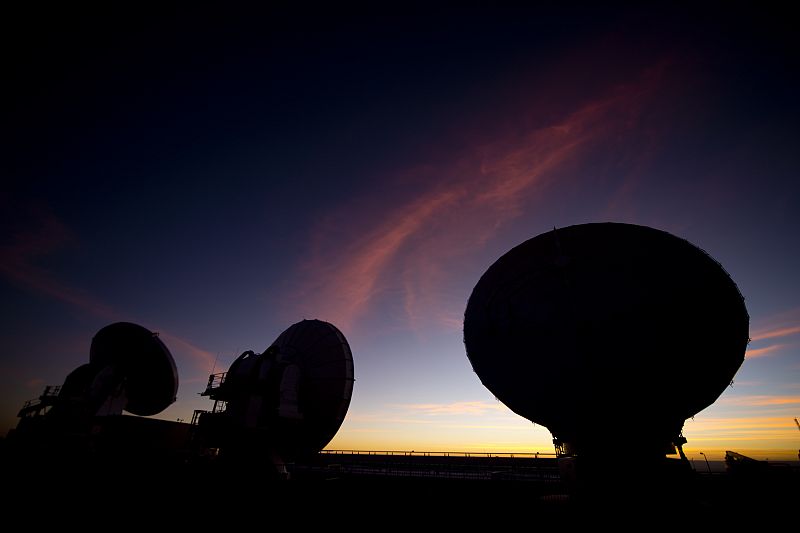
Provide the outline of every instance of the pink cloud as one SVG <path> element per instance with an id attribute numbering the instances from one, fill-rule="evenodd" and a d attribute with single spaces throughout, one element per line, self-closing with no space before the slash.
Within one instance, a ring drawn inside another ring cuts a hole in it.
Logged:
<path id="1" fill-rule="evenodd" d="M 507 412 L 509 409 L 499 402 L 473 401 L 461 401 L 463 402 L 443 403 L 411 404 L 401 404 L 396 407 L 416 413 L 428 415 L 478 415 L 490 412 L 500 411 Z"/>
<path id="2" fill-rule="evenodd" d="M 766 356 L 773 354 L 792 345 L 792 342 L 775 342 L 776 340 L 790 338 L 800 334 L 800 309 L 790 309 L 788 310 L 757 321 L 751 333 L 751 341 L 756 342 L 763 341 L 767 341 L 771 344 L 757 348 L 751 348 L 747 350 L 746 357 L 750 358 L 754 358 Z"/>
<path id="3" fill-rule="evenodd" d="M 752 395 L 748 396 L 739 396 L 727 397 L 720 400 L 723 403 L 744 406 L 773 406 L 796 405 L 800 404 L 800 396 L 780 396 L 758 395 Z"/>
<path id="4" fill-rule="evenodd" d="M 40 389 L 45 382 L 43 379 L 39 378 L 33 378 L 26 381 L 25 384 L 28 388 Z"/>
<path id="5" fill-rule="evenodd" d="M 37 261 L 66 249 L 76 241 L 71 231 L 54 214 L 43 208 L 39 207 L 31 209 L 30 226 L 12 235 L 9 243 L 0 247 L 0 274 L 10 282 L 104 318 L 111 320 L 116 319 L 116 314 L 112 309 L 93 297 L 85 291 L 67 286 L 60 282 L 46 270 L 36 265 Z"/>
<path id="6" fill-rule="evenodd" d="M 762 329 L 753 333 L 752 339 L 753 341 L 785 337 L 800 334 L 800 324 L 795 326 L 781 327 L 774 329 Z"/>
<path id="7" fill-rule="evenodd" d="M 575 169 L 595 154 L 617 149 L 635 161 L 637 156 L 626 151 L 623 145 L 638 134 L 643 112 L 657 97 L 663 76 L 661 67 L 648 70 L 631 83 L 608 90 L 601 96 L 576 105 L 560 117 L 526 130 L 498 132 L 490 142 L 483 140 L 467 144 L 463 150 L 442 154 L 440 163 L 420 165 L 391 177 L 398 185 L 398 194 L 377 193 L 368 203 L 358 199 L 327 216 L 315 232 L 311 259 L 304 266 L 300 288 L 292 299 L 301 302 L 302 312 L 333 321 L 346 331 L 368 321 L 376 305 L 393 307 L 404 316 L 412 329 L 427 325 L 460 329 L 466 295 L 454 284 L 454 279 L 465 270 L 469 257 L 481 249 L 499 230 L 546 200 L 552 187 L 567 187 L 578 179 Z M 413 182 L 413 194 L 402 187 Z M 542 111 L 533 106 L 532 114 Z"/>
<path id="8" fill-rule="evenodd" d="M 783 344 L 776 344 L 770 346 L 754 349 L 748 349 L 744 355 L 748 358 L 754 358 L 766 356 L 771 354 L 787 346 Z"/>
<path id="9" fill-rule="evenodd" d="M 455 191 L 446 191 L 423 197 L 384 219 L 377 228 L 369 232 L 352 247 L 345 260 L 334 258 L 331 265 L 323 264 L 312 265 L 314 279 L 333 279 L 334 286 L 330 287 L 328 297 L 337 299 L 336 309 L 337 321 L 343 328 L 348 328 L 380 290 L 378 283 L 381 275 L 389 264 L 411 237 L 415 235 L 441 211 L 446 210 L 461 196 Z M 335 289 L 336 295 L 332 294 Z"/>
<path id="10" fill-rule="evenodd" d="M 176 335 L 160 331 L 159 336 L 165 343 L 172 353 L 186 356 L 194 362 L 198 370 L 210 374 L 216 362 L 216 356 L 210 352 L 199 347 L 187 340 Z"/>
<path id="11" fill-rule="evenodd" d="M 793 308 L 762 319 L 757 320 L 753 327 L 750 340 L 755 341 L 788 337 L 800 334 L 800 308 Z"/>
<path id="12" fill-rule="evenodd" d="M 48 271 L 35 263 L 41 260 L 69 248 L 76 240 L 70 229 L 48 210 L 41 208 L 31 209 L 30 226 L 12 235 L 9 243 L 0 247 L 0 274 L 8 280 L 35 293 L 40 294 L 110 322 L 125 320 L 127 315 L 114 309 L 84 290 L 70 286 L 60 281 Z M 204 371 L 210 371 L 216 358 L 211 353 L 174 334 L 161 332 L 161 336 L 171 350 L 192 360 Z"/>

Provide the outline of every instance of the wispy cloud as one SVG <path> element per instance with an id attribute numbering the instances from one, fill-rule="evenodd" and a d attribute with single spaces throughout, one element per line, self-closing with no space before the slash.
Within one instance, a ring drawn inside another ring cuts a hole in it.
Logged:
<path id="1" fill-rule="evenodd" d="M 55 300 L 109 322 L 131 319 L 127 315 L 113 308 L 83 289 L 71 286 L 61 281 L 48 270 L 39 266 L 39 262 L 51 256 L 69 249 L 77 239 L 73 232 L 57 217 L 46 208 L 38 207 L 31 210 L 30 216 L 26 217 L 30 225 L 21 229 L 0 247 L 0 275 L 7 280 L 33 292 Z M 172 352 L 193 361 L 204 371 L 210 371 L 216 358 L 212 354 L 177 335 L 161 331 L 160 335 Z"/>
<path id="2" fill-rule="evenodd" d="M 499 402 L 475 401 L 461 401 L 463 402 L 443 403 L 400 404 L 392 406 L 423 415 L 481 415 L 489 412 L 508 411 L 508 408 Z"/>
<path id="3" fill-rule="evenodd" d="M 744 355 L 748 358 L 756 358 L 766 356 L 771 354 L 787 346 L 784 344 L 775 344 L 761 348 L 748 349 Z"/>
<path id="4" fill-rule="evenodd" d="M 50 211 L 42 207 L 30 208 L 30 213 L 24 217 L 31 225 L 11 234 L 9 241 L 0 246 L 0 275 L 12 283 L 101 317 L 112 320 L 118 318 L 114 310 L 83 290 L 68 286 L 60 282 L 47 270 L 39 266 L 36 262 L 70 247 L 76 240 L 75 236 L 63 222 Z"/>
<path id="5" fill-rule="evenodd" d="M 45 382 L 43 379 L 39 378 L 33 378 L 26 381 L 25 384 L 28 388 L 32 388 L 36 389 L 41 388 L 42 384 L 43 386 Z"/>
<path id="6" fill-rule="evenodd" d="M 538 451 L 551 452 L 551 435 L 545 428 L 535 425 L 513 413 L 500 402 L 488 400 L 465 400 L 454 402 L 411 403 L 387 404 L 373 407 L 367 412 L 361 411 L 358 406 L 352 406 L 343 426 L 328 448 L 346 449 L 399 450 L 403 449 L 432 451 L 441 450 L 459 451 L 510 452 L 519 451 L 534 452 Z"/>
<path id="7" fill-rule="evenodd" d="M 169 349 L 176 352 L 188 356 L 189 360 L 193 360 L 198 369 L 210 373 L 216 362 L 216 356 L 210 352 L 199 347 L 193 344 L 187 340 L 174 334 L 168 333 L 161 331 L 158 335 L 166 342 Z"/>
<path id="8" fill-rule="evenodd" d="M 762 329 L 755 332 L 752 337 L 753 341 L 768 339 L 781 338 L 800 334 L 800 324 L 786 327 L 779 327 L 775 329 Z"/>
<path id="9" fill-rule="evenodd" d="M 786 434 L 791 430 L 796 431 L 796 427 L 792 427 L 794 423 L 792 419 L 788 417 L 770 416 L 759 416 L 755 417 L 724 417 L 702 418 L 696 421 L 691 422 L 687 422 L 687 427 L 694 433 L 728 432 L 734 435 L 738 435 L 769 432 L 782 432 Z"/>
<path id="10" fill-rule="evenodd" d="M 751 333 L 751 340 L 754 341 L 791 337 L 800 334 L 800 308 L 794 308 L 757 320 Z"/>
<path id="11" fill-rule="evenodd" d="M 400 309 L 412 327 L 419 325 L 460 328 L 465 296 L 453 286 L 454 273 L 462 272 L 470 254 L 475 254 L 497 231 L 544 199 L 547 188 L 557 185 L 564 186 L 577 179 L 576 166 L 600 151 L 623 151 L 623 140 L 634 137 L 645 109 L 654 101 L 660 87 L 659 69 L 651 69 L 630 83 L 607 91 L 601 96 L 578 104 L 558 118 L 522 131 L 505 131 L 490 141 L 482 140 L 455 152 L 443 153 L 440 163 L 422 166 L 396 177 L 397 183 L 415 182 L 414 193 L 378 193 L 366 203 L 343 206 L 341 214 L 329 214 L 316 232 L 315 248 L 304 270 L 297 301 L 348 330 L 359 320 L 370 316 L 369 312 L 377 303 L 402 302 Z M 531 114 L 541 113 L 533 104 Z"/>
<path id="12" fill-rule="evenodd" d="M 718 402 L 731 405 L 756 407 L 763 406 L 773 406 L 800 405 L 800 396 L 782 396 L 760 395 L 751 395 L 747 396 L 727 396 L 718 400 Z"/>
<path id="13" fill-rule="evenodd" d="M 749 347 L 746 353 L 746 358 L 756 358 L 775 354 L 797 343 L 793 338 L 800 336 L 800 308 L 795 308 L 758 320 L 751 333 L 751 343 L 763 346 Z"/>
<path id="14" fill-rule="evenodd" d="M 725 449 L 730 449 L 734 445 L 737 449 L 742 446 L 749 448 L 774 448 L 770 456 L 774 456 L 777 450 L 784 454 L 789 449 L 797 449 L 792 443 L 796 442 L 797 429 L 791 417 L 785 416 L 761 416 L 759 417 L 724 417 L 704 418 L 688 422 L 684 428 L 684 434 L 687 438 L 691 447 L 702 445 L 705 449 L 708 445 L 717 446 L 724 442 Z"/>
<path id="15" fill-rule="evenodd" d="M 354 244 L 344 258 L 320 258 L 309 266 L 313 272 L 311 279 L 333 280 L 333 284 L 323 288 L 327 300 L 321 309 L 323 314 L 336 315 L 339 326 L 347 329 L 380 290 L 378 283 L 381 275 L 409 239 L 430 223 L 437 213 L 448 209 L 462 196 L 456 191 L 442 191 L 419 199 L 387 217 L 379 225 Z"/>

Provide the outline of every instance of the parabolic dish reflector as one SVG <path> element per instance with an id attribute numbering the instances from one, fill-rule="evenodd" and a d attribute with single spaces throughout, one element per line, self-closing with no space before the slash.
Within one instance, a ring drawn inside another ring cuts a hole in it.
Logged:
<path id="1" fill-rule="evenodd" d="M 270 449 L 286 458 L 318 452 L 333 438 L 345 418 L 352 394 L 354 378 L 352 352 L 342 333 L 332 324 L 317 320 L 303 320 L 286 329 L 263 353 L 245 352 L 232 363 L 218 391 L 211 391 L 210 396 L 226 402 L 225 412 L 221 414 L 221 424 L 230 424 L 229 429 L 217 431 L 221 435 L 227 434 L 229 446 L 222 445 L 233 454 L 249 454 Z"/>
<path id="2" fill-rule="evenodd" d="M 97 368 L 110 367 L 124 379 L 127 398 L 126 411 L 141 416 L 156 415 L 175 401 L 178 388 L 178 375 L 174 360 L 168 349 L 155 333 L 139 325 L 126 322 L 117 322 L 102 328 L 93 338 L 90 350 L 90 364 Z"/>
<path id="3" fill-rule="evenodd" d="M 304 422 L 299 432 L 301 448 L 320 450 L 333 438 L 344 420 L 351 400 L 354 378 L 353 357 L 349 345 L 341 332 L 332 324 L 317 320 L 304 320 L 289 327 L 271 344 L 270 349 L 276 349 L 284 361 L 292 361 L 300 367 L 299 407 L 304 417 Z"/>
<path id="4" fill-rule="evenodd" d="M 684 421 L 715 401 L 731 381 L 743 360 L 748 341 L 749 317 L 737 286 L 718 262 L 688 241 L 649 227 L 615 223 L 577 225 L 544 233 L 515 247 L 492 264 L 473 289 L 465 312 L 464 337 L 468 358 L 484 385 L 513 411 L 549 429 L 555 437 L 584 449 L 602 447 L 619 425 L 645 442 L 671 442 L 680 432 Z"/>

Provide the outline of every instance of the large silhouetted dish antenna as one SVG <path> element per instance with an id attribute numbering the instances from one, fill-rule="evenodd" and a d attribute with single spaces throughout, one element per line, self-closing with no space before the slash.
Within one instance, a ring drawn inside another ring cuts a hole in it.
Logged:
<path id="1" fill-rule="evenodd" d="M 497 260 L 481 278 L 470 297 L 465 314 L 464 337 L 468 358 L 484 385 L 513 411 L 551 430 L 558 451 L 568 454 L 589 455 L 613 450 L 619 442 L 627 442 L 626 451 L 662 456 L 671 443 L 680 445 L 683 422 L 714 402 L 729 384 L 742 362 L 748 341 L 749 317 L 739 290 L 722 266 L 699 248 L 666 232 L 629 224 L 606 223 L 578 225 L 551 231 L 526 241 Z"/>
<path id="2" fill-rule="evenodd" d="M 126 399 L 124 409 L 131 413 L 142 416 L 155 415 L 163 410 L 175 401 L 178 387 L 178 376 L 174 361 L 168 349 L 157 335 L 143 327 L 132 323 L 118 322 L 102 328 L 93 338 L 90 350 L 90 364 L 95 367 L 112 369 L 113 375 L 123 380 Z"/>
<path id="3" fill-rule="evenodd" d="M 275 455 L 286 458 L 319 451 L 334 437 L 344 419 L 351 399 L 354 379 L 352 352 L 342 333 L 332 324 L 317 320 L 303 320 L 284 331 L 263 353 L 245 352 L 234 361 L 227 372 L 210 376 L 207 390 L 203 394 L 216 401 L 214 409 L 200 418 L 200 430 L 207 442 L 219 447 L 229 455 Z"/>
<path id="4" fill-rule="evenodd" d="M 141 416 L 156 415 L 175 401 L 178 387 L 178 376 L 174 361 L 169 351 L 156 334 L 141 326 L 132 323 L 118 322 L 102 328 L 93 338 L 90 349 L 90 362 L 79 367 L 68 375 L 56 398 L 49 398 L 53 403 L 53 416 L 75 421 L 98 416 L 121 414 L 123 410 Z"/>
<path id="5" fill-rule="evenodd" d="M 27 402 L 20 411 L 19 433 L 41 441 L 43 445 L 60 446 L 60 438 L 73 438 L 81 442 L 90 440 L 89 435 L 96 436 L 103 433 L 104 442 L 110 442 L 109 431 L 112 425 L 120 442 L 130 441 L 134 433 L 141 432 L 141 423 L 135 422 L 135 417 L 119 417 L 123 411 L 144 416 L 158 414 L 175 401 L 178 387 L 177 371 L 171 354 L 156 334 L 139 325 L 120 321 L 104 327 L 96 334 L 91 343 L 89 363 L 81 365 L 71 372 L 60 387 L 48 386 L 38 399 Z"/>

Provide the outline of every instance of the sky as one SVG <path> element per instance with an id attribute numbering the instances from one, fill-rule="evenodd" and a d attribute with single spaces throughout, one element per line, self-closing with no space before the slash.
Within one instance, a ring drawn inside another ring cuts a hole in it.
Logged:
<path id="1" fill-rule="evenodd" d="M 211 371 L 222 371 L 244 350 L 262 351 L 288 326 L 306 317 L 330 321 L 344 332 L 353 351 L 356 379 L 350 410 L 330 449 L 553 453 L 550 432 L 510 412 L 483 387 L 464 354 L 462 323 L 467 299 L 482 273 L 509 248 L 554 227 L 606 220 L 649 225 L 688 239 L 720 261 L 746 297 L 752 342 L 733 384 L 717 402 L 684 424 L 689 457 L 721 458 L 725 449 L 769 459 L 797 459 L 800 433 L 792 418 L 800 416 L 800 250 L 800 185 L 798 49 L 788 14 L 775 4 L 727 2 L 701 7 L 592 7 L 544 3 L 534 8 L 416 8 L 226 11 L 166 8 L 156 13 L 127 8 L 28 8 L 10 12 L 2 24 L 4 88 L 0 205 L 0 435 L 16 425 L 17 409 L 87 361 L 92 336 L 111 321 L 132 321 L 158 332 L 176 359 L 180 377 L 178 400 L 158 417 L 186 420 L 209 403 L 199 396 Z M 625 448 L 624 412 L 607 421 Z M 691 371 L 693 362 L 676 353 L 674 362 Z"/>

